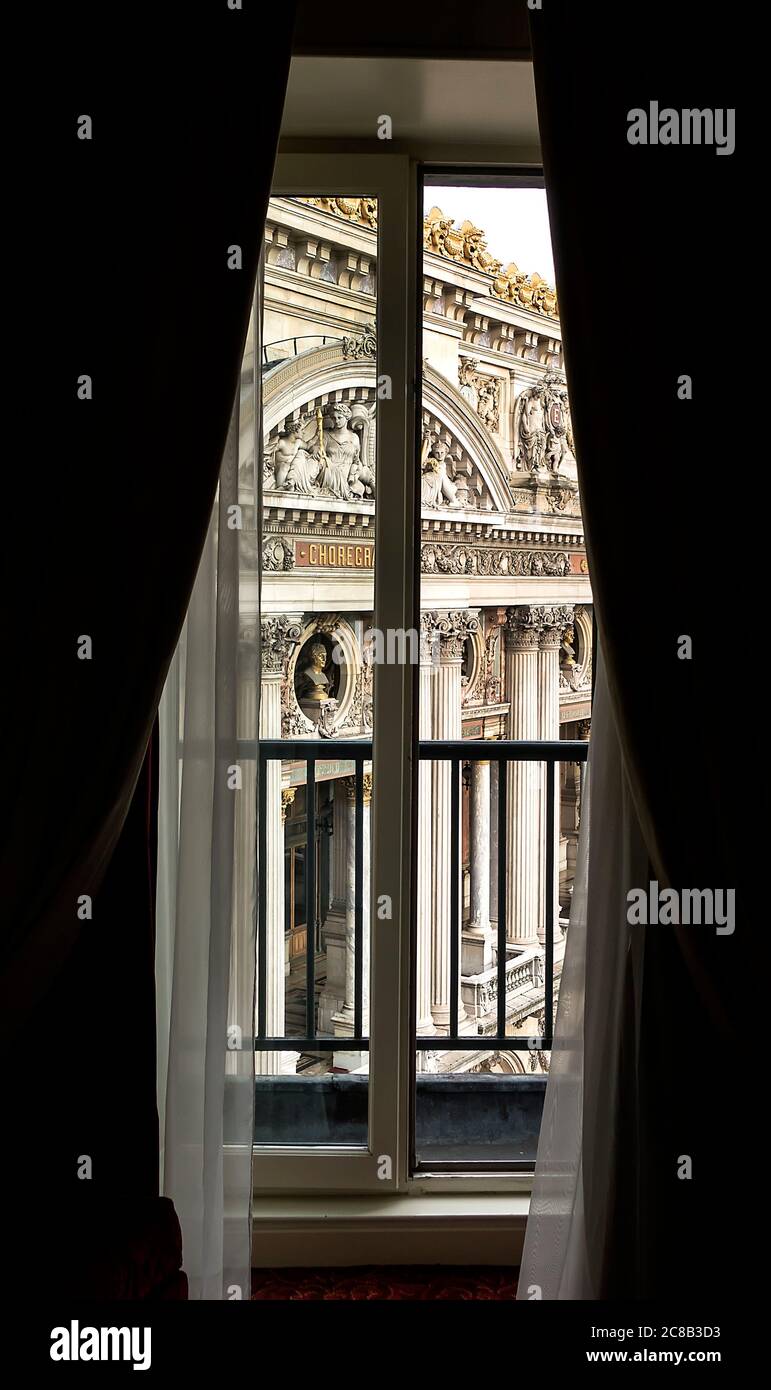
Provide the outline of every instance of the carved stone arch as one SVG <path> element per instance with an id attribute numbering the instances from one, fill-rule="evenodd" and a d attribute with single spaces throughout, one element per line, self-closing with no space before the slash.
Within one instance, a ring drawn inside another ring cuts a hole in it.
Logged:
<path id="1" fill-rule="evenodd" d="M 526 1074 L 524 1065 L 519 1054 L 515 1052 L 506 1051 L 498 1054 L 497 1060 L 508 1069 L 511 1074 L 521 1075 Z"/>
<path id="2" fill-rule="evenodd" d="M 504 458 L 487 431 L 459 389 L 424 361 L 422 399 L 425 412 L 436 420 L 452 441 L 454 448 L 458 448 L 477 470 L 489 497 L 485 511 L 507 513 L 513 509 L 512 491 Z"/>
<path id="3" fill-rule="evenodd" d="M 332 344 L 308 352 L 277 365 L 263 377 L 263 434 L 265 439 L 288 420 L 295 418 L 307 408 L 306 403 L 328 399 L 349 399 L 348 392 L 358 393 L 363 387 L 375 400 L 377 381 L 375 361 L 356 361 L 345 357 L 341 344 Z M 298 406 L 298 399 L 305 403 Z"/>
<path id="4" fill-rule="evenodd" d="M 263 438 L 266 451 L 290 422 L 306 421 L 318 407 L 338 400 L 350 406 L 358 404 L 371 410 L 377 401 L 377 369 L 375 360 L 347 358 L 341 342 L 308 351 L 273 367 L 263 378 Z M 468 478 L 472 495 L 476 493 L 476 505 L 468 508 L 474 516 L 483 513 L 486 519 L 511 513 L 515 502 L 504 457 L 458 388 L 428 364 L 423 364 L 423 406 L 430 429 L 446 443 L 451 467 Z M 362 440 L 373 475 L 375 470 L 375 428 L 362 428 Z M 441 505 L 428 515 L 457 515 L 464 507 Z M 371 487 L 364 500 L 371 501 Z"/>

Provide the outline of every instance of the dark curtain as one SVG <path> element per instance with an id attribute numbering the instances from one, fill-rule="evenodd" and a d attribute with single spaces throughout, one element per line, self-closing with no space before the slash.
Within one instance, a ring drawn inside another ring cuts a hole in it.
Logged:
<path id="1" fill-rule="evenodd" d="M 288 72 L 294 7 L 153 2 L 122 9 L 88 3 L 62 17 L 58 51 L 52 26 L 45 34 L 46 115 L 35 132 L 34 203 L 22 205 L 31 245 L 17 263 L 28 308 L 36 411 L 27 416 L 30 464 L 21 481 L 30 505 L 24 562 L 13 575 L 14 662 L 8 675 L 4 781 L 8 815 L 1 860 L 3 920 L 0 1014 L 6 1043 L 3 1061 L 12 1131 L 23 1136 L 23 1155 L 10 1160 L 41 1230 L 62 1220 L 53 1194 L 71 1191 L 77 1155 L 94 1156 L 94 1180 L 76 1188 L 123 1200 L 157 1191 L 153 959 L 153 724 L 166 673 L 181 628 L 212 505 L 246 334 Z M 77 138 L 85 115 L 92 119 L 92 139 Z M 77 912 L 85 896 L 93 901 L 90 921 Z M 78 657 L 89 638 L 91 659 Z"/>
<path id="2" fill-rule="evenodd" d="M 745 255 L 738 153 L 718 155 L 714 146 L 634 145 L 626 140 L 631 108 L 736 108 L 739 43 L 734 29 L 691 0 L 665 7 L 549 0 L 530 16 L 536 88 L 571 403 L 593 590 L 618 730 L 650 861 L 650 878 L 675 888 L 737 889 L 737 839 L 743 832 L 735 740 L 742 732 L 742 713 L 730 693 L 741 672 L 721 666 L 731 649 L 744 661 L 736 620 L 733 536 L 720 523 L 734 493 L 730 479 L 737 436 L 729 420 L 741 390 L 725 330 L 739 306 L 730 284 Z M 605 1297 L 715 1293 L 721 1260 L 732 1252 L 734 1224 L 720 1208 L 719 1196 L 736 1142 L 746 1058 L 738 1045 L 740 964 L 748 932 L 737 897 L 737 927 L 732 937 L 702 926 L 645 928 L 642 1016 L 638 1035 L 630 1006 L 623 1048 L 620 1117 L 617 1129 L 586 1133 L 588 1229 L 597 1226 L 597 1202 L 612 1202 L 611 1245 L 599 1255 Z M 591 1186 L 591 1148 L 610 1144 L 615 1148 L 616 1191 L 598 1194 Z M 677 1177 L 680 1155 L 692 1156 L 693 1180 Z M 693 660 L 678 659 L 679 637 L 692 639 Z M 678 399 L 679 379 L 691 376 L 693 399 Z M 704 1256 L 707 1239 L 718 1263 Z M 587 997 L 587 1011 L 604 1003 Z"/>

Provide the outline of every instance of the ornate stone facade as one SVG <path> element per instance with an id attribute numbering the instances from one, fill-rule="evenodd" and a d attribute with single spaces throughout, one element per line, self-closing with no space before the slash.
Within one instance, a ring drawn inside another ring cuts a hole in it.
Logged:
<path id="1" fill-rule="evenodd" d="M 253 612 L 261 585 L 263 691 L 271 692 L 271 737 L 316 741 L 318 949 L 324 982 L 318 1011 L 324 1032 L 340 1040 L 340 1049 L 302 1066 L 365 1069 L 366 1057 L 348 1049 L 353 1029 L 353 764 L 336 753 L 340 740 L 372 738 L 379 687 L 379 661 L 408 660 L 419 666 L 419 737 L 442 741 L 575 737 L 591 711 L 591 603 L 569 408 L 561 366 L 561 334 L 554 291 L 536 274 L 527 275 L 491 256 L 483 231 L 467 220 L 457 226 L 434 207 L 424 221 L 422 418 L 415 484 L 420 516 L 420 617 L 416 632 L 394 634 L 396 657 L 380 651 L 373 631 L 378 492 L 393 487 L 390 458 L 377 456 L 378 395 L 376 346 L 377 206 L 371 198 L 271 199 L 266 237 L 261 530 L 242 537 L 243 567 L 251 579 Z M 507 866 L 505 991 L 507 1032 L 530 1033 L 543 1013 L 545 883 L 542 769 L 536 764 L 499 766 L 493 758 L 468 762 L 461 791 L 460 866 L 450 863 L 451 781 L 447 761 L 420 762 L 418 832 L 417 1027 L 427 1045 L 421 1066 L 435 1071 L 501 1069 L 503 1054 L 483 1042 L 497 1027 L 498 854 Z M 278 998 L 279 955 L 285 969 L 287 1018 L 302 994 L 307 925 L 290 891 L 293 870 L 287 861 L 287 936 L 280 893 L 270 907 L 273 977 Z M 441 1047 L 450 1015 L 450 880 L 460 868 L 459 1030 L 479 1037 L 481 1050 L 459 1057 Z M 566 774 L 560 786 L 555 868 L 563 911 L 568 903 L 580 812 L 580 781 Z M 305 816 L 306 768 L 302 759 L 273 765 L 271 791 L 287 845 Z M 297 676 L 315 642 L 325 643 L 325 697 L 300 707 Z M 243 453 L 241 502 L 248 517 L 253 500 L 254 459 Z M 509 1054 L 520 1069 L 547 1070 L 546 1054 Z M 365 765 L 364 825 L 369 836 L 371 770 Z M 498 825 L 500 778 L 506 778 L 507 823 Z M 555 979 L 565 944 L 556 930 Z"/>

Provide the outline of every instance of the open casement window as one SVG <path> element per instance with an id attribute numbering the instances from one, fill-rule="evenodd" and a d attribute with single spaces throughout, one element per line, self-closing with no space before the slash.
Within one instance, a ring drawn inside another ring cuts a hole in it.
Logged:
<path id="1" fill-rule="evenodd" d="M 254 439 L 254 418 L 242 410 L 241 471 L 262 498 L 252 518 L 251 573 L 242 571 L 239 610 L 244 632 L 260 631 L 260 741 L 240 741 L 239 757 L 253 768 L 253 818 L 240 840 L 243 874 L 258 873 L 256 1006 L 254 1192 L 394 1193 L 425 1186 L 526 1187 L 534 1162 L 569 908 L 591 705 L 592 613 L 554 286 L 531 266 L 495 260 L 478 225 L 439 206 L 441 193 L 455 205 L 466 187 L 478 207 L 482 176 L 424 168 L 404 154 L 368 156 L 280 155 L 266 224 L 261 327 L 254 389 L 262 392 L 262 438 Z M 523 193 L 541 186 L 537 173 L 487 180 Z"/>

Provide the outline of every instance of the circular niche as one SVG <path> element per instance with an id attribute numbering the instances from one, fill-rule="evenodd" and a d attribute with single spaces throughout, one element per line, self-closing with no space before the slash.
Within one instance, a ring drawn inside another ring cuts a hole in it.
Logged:
<path id="1" fill-rule="evenodd" d="M 341 666 L 333 657 L 333 650 L 338 645 L 328 634 L 315 631 L 307 638 L 297 655 L 294 672 L 294 686 L 297 702 L 301 709 L 309 718 L 317 720 L 322 706 L 330 698 L 338 699 L 341 681 Z"/>

